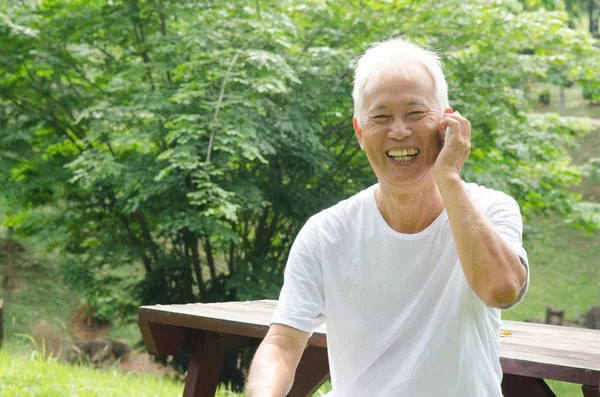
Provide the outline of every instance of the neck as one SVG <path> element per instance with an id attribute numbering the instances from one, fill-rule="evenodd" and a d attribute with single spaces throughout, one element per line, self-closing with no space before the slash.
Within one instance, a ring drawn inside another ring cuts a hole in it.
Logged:
<path id="1" fill-rule="evenodd" d="M 393 192 L 383 188 L 379 184 L 376 188 L 375 193 L 375 197 L 378 208 L 385 220 L 391 228 L 400 233 L 411 234 L 417 233 L 427 228 L 440 215 L 444 208 L 444 203 L 440 191 L 433 180 L 431 183 L 417 190 L 410 192 Z"/>

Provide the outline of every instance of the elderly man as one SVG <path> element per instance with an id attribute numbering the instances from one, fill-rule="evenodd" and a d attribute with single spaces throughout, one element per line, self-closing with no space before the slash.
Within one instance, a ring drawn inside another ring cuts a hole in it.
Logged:
<path id="1" fill-rule="evenodd" d="M 356 69 L 353 95 L 355 108 L 353 123 L 358 141 L 376 175 L 378 183 L 346 200 L 310 218 L 297 237 L 289 256 L 281 296 L 268 334 L 256 353 L 250 372 L 247 389 L 249 397 L 286 396 L 293 383 L 295 370 L 311 332 L 326 320 L 333 397 L 434 397 L 501 397 L 501 369 L 499 361 L 500 309 L 512 307 L 522 299 L 528 284 L 527 254 L 522 246 L 522 221 L 517 203 L 506 194 L 461 180 L 461 170 L 470 153 L 470 122 L 448 106 L 447 85 L 437 55 L 406 41 L 396 39 L 373 45 L 360 59 Z"/>

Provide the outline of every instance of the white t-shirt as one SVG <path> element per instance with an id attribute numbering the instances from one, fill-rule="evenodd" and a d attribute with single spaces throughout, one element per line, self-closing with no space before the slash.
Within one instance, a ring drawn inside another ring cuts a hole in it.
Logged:
<path id="1" fill-rule="evenodd" d="M 461 266 L 445 209 L 424 231 L 413 234 L 398 233 L 389 227 L 378 209 L 374 195 L 375 185 L 310 218 L 297 237 L 290 252 L 278 305 L 272 320 L 311 333 L 326 320 L 329 361 L 333 390 L 330 396 L 341 397 L 500 397 L 502 372 L 499 361 L 500 310 L 487 307 L 468 286 Z M 527 267 L 527 255 L 522 246 L 522 220 L 517 202 L 507 195 L 475 184 L 464 183 L 470 197 L 494 227 L 518 254 Z M 527 287 L 527 282 L 518 301 L 522 299 Z"/>

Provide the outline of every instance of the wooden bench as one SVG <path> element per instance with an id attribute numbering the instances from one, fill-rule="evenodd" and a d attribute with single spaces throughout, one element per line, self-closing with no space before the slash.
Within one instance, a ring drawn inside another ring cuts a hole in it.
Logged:
<path id="1" fill-rule="evenodd" d="M 264 301 L 199 304 L 146 306 L 139 309 L 139 325 L 148 352 L 158 356 L 174 355 L 184 353 L 191 356 L 183 397 L 205 397 L 214 396 L 225 352 L 229 349 L 257 346 L 267 333 L 276 301 Z M 581 384 L 583 397 L 600 397 L 600 331 L 538 324 L 504 321 L 502 329 L 506 335 L 500 338 L 501 363 L 504 374 L 502 386 L 504 397 L 546 397 L 555 395 L 543 380 L 546 379 Z M 325 328 L 320 328 L 311 336 L 298 368 L 294 385 L 288 396 L 297 397 L 311 396 L 328 378 L 329 371 Z"/>

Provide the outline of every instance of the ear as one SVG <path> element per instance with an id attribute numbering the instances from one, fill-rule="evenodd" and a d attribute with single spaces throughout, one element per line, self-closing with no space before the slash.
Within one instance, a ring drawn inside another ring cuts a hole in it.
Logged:
<path id="1" fill-rule="evenodd" d="M 353 117 L 353 125 L 357 139 L 361 148 L 361 150 L 365 150 L 362 134 L 362 131 L 359 125 L 358 121 L 356 117 Z"/>

